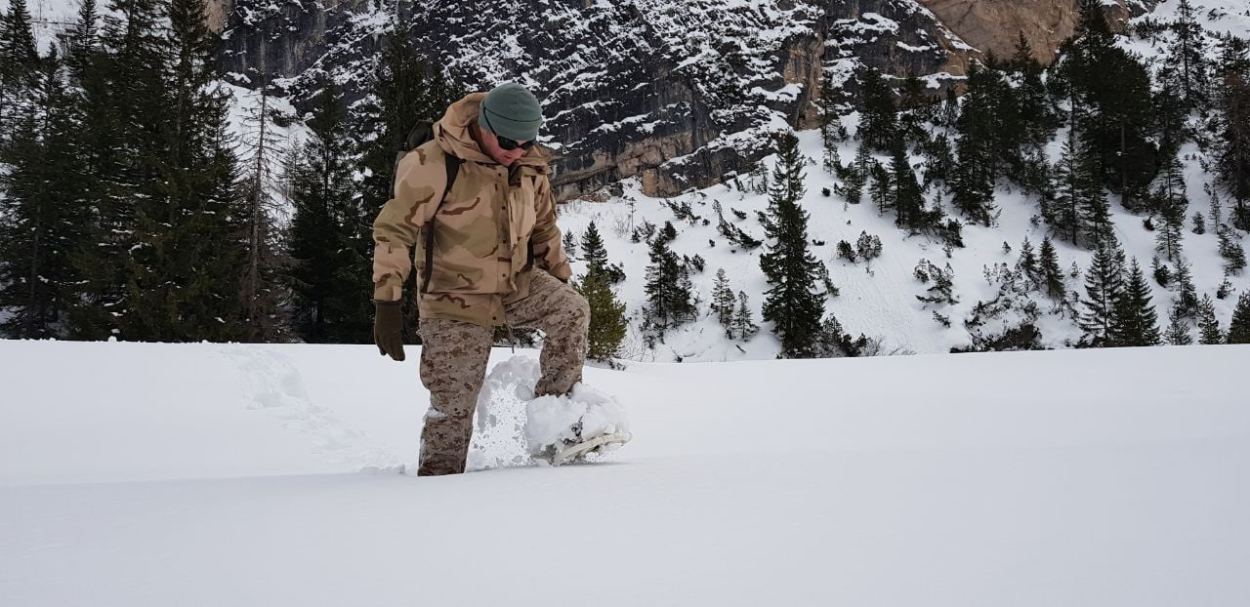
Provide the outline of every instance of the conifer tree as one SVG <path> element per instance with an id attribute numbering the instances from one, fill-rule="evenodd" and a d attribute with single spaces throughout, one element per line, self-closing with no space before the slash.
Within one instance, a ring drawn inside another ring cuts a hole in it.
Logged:
<path id="1" fill-rule="evenodd" d="M 769 286 L 763 308 L 763 319 L 772 323 L 782 343 L 781 358 L 816 357 L 816 340 L 824 310 L 824 302 L 816 288 L 820 262 L 808 251 L 807 214 L 798 204 L 804 193 L 803 159 L 799 151 L 797 138 L 787 131 L 777 138 L 778 161 L 775 168 L 773 189 L 770 193 L 769 224 L 766 228 L 768 251 L 761 256 L 761 266 Z"/>
<path id="2" fill-rule="evenodd" d="M 758 326 L 752 321 L 752 312 L 745 292 L 739 290 L 738 295 L 738 306 L 731 321 L 730 338 L 735 337 L 740 340 L 749 340 L 758 330 Z"/>
<path id="3" fill-rule="evenodd" d="M 969 86 L 956 127 L 960 135 L 957 145 L 957 156 L 952 183 L 953 203 L 968 219 L 990 226 L 993 208 L 993 193 L 1000 159 L 996 157 L 998 136 L 995 131 L 998 126 L 994 114 L 999 109 L 995 102 L 992 80 L 996 77 L 988 69 L 974 68 L 969 72 Z"/>
<path id="4" fill-rule="evenodd" d="M 1124 290 L 1123 268 L 1125 255 L 1113 235 L 1099 240 L 1096 244 L 1095 254 L 1086 275 L 1086 297 L 1081 301 L 1085 311 L 1081 316 L 1079 323 L 1085 334 L 1083 340 L 1086 344 L 1098 347 L 1111 345 L 1113 320 L 1115 303 L 1120 299 Z"/>
<path id="5" fill-rule="evenodd" d="M 736 303 L 734 293 L 730 287 L 727 276 L 723 268 L 717 270 L 717 272 L 712 294 L 712 298 L 710 307 L 712 314 L 716 316 L 719 323 L 728 331 L 731 327 L 735 303 Z"/>
<path id="6" fill-rule="evenodd" d="M 287 250 L 293 263 L 289 275 L 293 293 L 292 312 L 294 328 L 304 341 L 316 343 L 363 343 L 370 338 L 371 312 L 361 311 L 362 293 L 368 293 L 369 274 L 362 272 L 356 233 L 358 218 L 353 203 L 350 159 L 348 158 L 345 113 L 335 86 L 325 78 L 308 124 L 312 132 L 291 168 L 294 210 Z"/>
<path id="7" fill-rule="evenodd" d="M 1040 264 L 1047 296 L 1056 300 L 1063 300 L 1066 294 L 1065 283 L 1063 273 L 1059 266 L 1056 252 L 1050 238 L 1046 236 L 1043 241 L 1040 252 Z"/>
<path id="8" fill-rule="evenodd" d="M 1097 159 L 1097 176 L 1099 184 L 1121 194 L 1125 208 L 1136 209 L 1146 187 L 1154 177 L 1157 150 L 1150 140 L 1148 129 L 1154 124 L 1149 74 L 1140 61 L 1116 45 L 1098 0 L 1081 0 L 1077 36 L 1065 46 L 1066 53 L 1059 69 L 1059 78 L 1069 90 L 1070 97 L 1079 99 L 1080 112 L 1078 116 L 1082 137 L 1088 142 L 1090 151 Z"/>
<path id="9" fill-rule="evenodd" d="M 83 286 L 71 332 L 78 336 L 97 339 L 107 335 L 136 340 L 180 339 L 172 333 L 178 314 L 170 292 L 177 286 L 173 280 L 162 280 L 163 264 L 177 253 L 159 224 L 183 209 L 170 203 L 171 190 L 181 184 L 168 182 L 178 163 L 170 146 L 173 130 L 174 91 L 169 6 L 154 0 L 111 0 L 99 37 L 100 51 L 95 55 L 83 86 L 86 97 L 84 127 L 93 139 L 85 150 L 92 182 L 88 197 L 93 234 L 85 240 L 78 264 L 83 274 Z M 156 285 L 161 289 L 152 293 L 148 287 Z"/>
<path id="10" fill-rule="evenodd" d="M 1250 291 L 1246 291 L 1241 293 L 1231 319 L 1226 339 L 1228 344 L 1250 344 Z"/>
<path id="11" fill-rule="evenodd" d="M 830 73 L 826 71 L 822 71 L 820 86 L 820 98 L 817 104 L 820 115 L 819 121 L 824 154 L 824 166 L 829 172 L 834 173 L 836 169 L 840 169 L 840 164 L 837 160 L 838 127 L 840 126 L 838 119 L 838 113 L 835 101 L 835 90 Z"/>
<path id="12" fill-rule="evenodd" d="M 1196 288 L 1193 282 L 1189 264 L 1183 258 L 1177 261 L 1177 268 L 1173 282 L 1178 295 L 1177 304 L 1184 312 L 1186 318 L 1191 318 L 1196 314 L 1199 303 Z"/>
<path id="13" fill-rule="evenodd" d="M 1079 181 L 1082 185 L 1080 196 L 1079 216 L 1082 230 L 1088 242 L 1095 243 L 1109 236 L 1113 227 L 1111 221 L 1111 212 L 1103 186 L 1097 177 L 1098 171 L 1098 157 L 1091 153 L 1086 153 L 1082 159 L 1080 167 Z"/>
<path id="14" fill-rule="evenodd" d="M 1082 200 L 1086 191 L 1080 168 L 1078 143 L 1074 129 L 1069 131 L 1069 136 L 1063 147 L 1061 159 L 1056 166 L 1054 189 L 1057 197 L 1046 207 L 1046 219 L 1055 233 L 1074 244 L 1078 244 L 1081 227 L 1081 214 Z"/>
<path id="15" fill-rule="evenodd" d="M 574 284 L 574 288 L 587 300 L 590 311 L 590 319 L 588 333 L 588 350 L 587 357 L 593 360 L 608 361 L 617 354 L 627 329 L 625 317 L 625 304 L 618 301 L 604 274 L 591 272 Z"/>
<path id="16" fill-rule="evenodd" d="M 75 278 L 71 255 L 77 242 L 82 239 L 79 180 L 64 178 L 78 171 L 72 102 L 65 87 L 63 66 L 54 45 L 36 77 L 33 101 L 14 117 L 16 126 L 0 156 L 9 169 L 0 178 L 4 196 L 0 203 L 0 309 L 8 308 L 13 315 L 0 326 L 0 332 L 16 338 L 63 337 Z"/>
<path id="17" fill-rule="evenodd" d="M 885 83 L 880 73 L 872 68 L 862 68 L 857 75 L 861 88 L 864 108 L 859 134 L 862 144 L 874 150 L 889 152 L 898 132 L 897 111 L 892 90 Z"/>
<path id="18" fill-rule="evenodd" d="M 1021 249 L 1016 266 L 1034 287 L 1040 287 L 1042 280 L 1042 274 L 1038 259 L 1032 245 L 1027 236 L 1021 245 Z"/>
<path id="19" fill-rule="evenodd" d="M 270 92 L 267 82 L 263 81 L 255 93 L 260 103 L 244 117 L 246 147 L 241 158 L 244 173 L 240 193 L 243 203 L 243 227 L 245 231 L 246 269 L 242 278 L 240 298 L 245 319 L 245 339 L 252 342 L 272 342 L 284 337 L 289 326 L 282 312 L 283 293 L 281 274 L 281 251 L 280 230 L 275 220 L 278 204 L 271 192 L 274 187 L 274 169 L 286 154 L 277 133 L 269 103 Z"/>
<path id="20" fill-rule="evenodd" d="M 1215 311 L 1214 304 L 1209 295 L 1204 294 L 1200 303 L 1198 315 L 1199 339 L 1199 344 L 1208 345 L 1220 344 L 1224 342 L 1224 336 L 1220 328 L 1219 323 Z"/>
<path id="21" fill-rule="evenodd" d="M 1232 224 L 1238 228 L 1250 232 L 1250 43 L 1243 39 L 1231 36 L 1223 42 L 1218 81 L 1218 98 L 1223 117 L 1218 124 L 1219 142 L 1217 156 L 1217 170 L 1220 180 L 1234 200 L 1235 206 L 1232 215 Z M 1213 218 L 1216 225 L 1220 223 L 1219 218 Z"/>
<path id="22" fill-rule="evenodd" d="M 1205 45 L 1203 39 L 1203 28 L 1197 21 L 1193 4 L 1188 0 L 1180 0 L 1177 9 L 1177 20 L 1170 25 L 1175 37 L 1170 52 L 1168 64 L 1176 66 L 1186 107 L 1192 109 L 1199 107 L 1206 101 L 1208 84 Z"/>
<path id="23" fill-rule="evenodd" d="M 120 334 L 117 319 L 124 308 L 125 276 L 121 262 L 133 246 L 133 210 L 126 197 L 116 193 L 122 189 L 117 179 L 130 156 L 123 145 L 126 121 L 116 99 L 118 95 L 115 84 L 119 79 L 116 72 L 117 21 L 110 22 L 103 32 L 110 37 L 105 41 L 95 26 L 95 3 L 87 1 L 80 7 L 78 18 L 70 33 L 69 67 L 77 88 L 73 112 L 78 127 L 74 145 L 81 163 L 77 176 L 83 217 L 81 238 L 75 243 L 71 258 L 77 281 L 72 287 L 67 335 L 75 339 L 102 339 Z"/>
<path id="24" fill-rule="evenodd" d="M 588 274 L 603 273 L 607 267 L 607 254 L 605 246 L 594 221 L 591 221 L 582 239 L 581 247 L 583 258 L 588 266 Z"/>
<path id="25" fill-rule="evenodd" d="M 1225 272 L 1232 274 L 1238 273 L 1246 267 L 1246 262 L 1244 250 L 1240 243 L 1240 237 L 1233 229 L 1227 226 L 1221 226 L 1218 230 L 1220 256 L 1225 260 Z"/>
<path id="26" fill-rule="evenodd" d="M 19 119 L 23 106 L 31 101 L 30 96 L 37 85 L 36 81 L 40 71 L 39 58 L 34 39 L 26 0 L 10 0 L 8 12 L 0 16 L 0 135 L 7 135 L 14 126 L 13 121 Z"/>
<path id="27" fill-rule="evenodd" d="M 1165 169 L 1159 179 L 1159 183 L 1155 198 L 1158 212 L 1161 222 L 1156 240 L 1156 249 L 1171 262 L 1181 255 L 1184 224 L 1188 207 L 1188 203 L 1183 176 L 1183 168 L 1177 158 L 1173 158 L 1165 164 Z"/>
<path id="28" fill-rule="evenodd" d="M 1188 324 L 1177 308 L 1173 306 L 1169 315 L 1169 324 L 1164 336 L 1167 343 L 1178 346 L 1191 345 L 1193 341 Z"/>
<path id="29" fill-rule="evenodd" d="M 925 228 L 924 223 L 923 196 L 915 174 L 908 159 L 904 145 L 901 140 L 896 142 L 892 156 L 891 169 L 894 185 L 894 199 L 893 204 L 896 214 L 896 224 L 914 231 L 919 231 Z"/>
<path id="30" fill-rule="evenodd" d="M 683 279 L 684 273 L 677 256 L 668 248 L 668 241 L 658 235 L 652 239 L 650 251 L 650 264 L 646 270 L 646 280 L 644 288 L 648 303 L 645 313 L 646 320 L 645 327 L 656 332 L 663 339 L 665 331 L 693 318 L 696 312 L 691 293 Z"/>
<path id="31" fill-rule="evenodd" d="M 226 126 L 230 109 L 230 93 L 215 83 L 220 77 L 214 52 L 220 40 L 207 29 L 205 0 L 173 0 L 168 6 L 169 37 L 159 48 L 166 51 L 168 107 L 161 118 L 161 142 L 150 151 L 162 150 L 162 156 L 151 162 L 159 177 L 154 196 L 138 198 L 135 205 L 135 234 L 139 245 L 131 252 L 127 288 L 128 310 L 120 319 L 123 335 L 132 339 L 172 341 L 241 339 L 245 334 L 245 321 L 240 294 L 245 257 L 244 208 L 235 185 L 239 175 L 234 139 Z"/>
<path id="32" fill-rule="evenodd" d="M 1156 311 L 1151 302 L 1150 288 L 1136 259 L 1134 259 L 1124 288 L 1114 302 L 1112 320 L 1108 336 L 1109 345 L 1122 346 L 1146 346 L 1157 345 L 1160 340 Z"/>

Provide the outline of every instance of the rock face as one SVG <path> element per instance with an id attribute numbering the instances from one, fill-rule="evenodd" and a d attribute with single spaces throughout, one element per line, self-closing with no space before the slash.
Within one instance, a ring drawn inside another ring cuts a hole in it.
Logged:
<path id="1" fill-rule="evenodd" d="M 1034 57 L 1046 65 L 1053 61 L 1060 45 L 1074 33 L 1078 20 L 1078 0 L 919 0 L 947 26 L 972 46 L 1001 58 L 1007 58 L 1013 55 L 1020 33 L 1024 34 L 1034 52 Z M 1104 6 L 1111 23 L 1117 27 L 1130 18 L 1153 9 L 1154 0 L 1114 0 L 1116 4 Z"/>
<path id="2" fill-rule="evenodd" d="M 391 23 L 403 23 L 415 45 L 472 90 L 484 90 L 504 81 L 522 82 L 545 103 L 544 142 L 557 151 L 555 187 L 561 200 L 588 194 L 626 178 L 637 177 L 650 195 L 663 196 L 720 182 L 728 175 L 747 170 L 770 149 L 769 134 L 788 125 L 804 128 L 817 124 L 815 96 L 824 71 L 847 100 L 854 91 L 853 71 L 864 64 L 898 77 L 912 74 L 927 78 L 933 88 L 959 80 L 979 51 L 962 37 L 965 31 L 995 45 L 993 22 L 1025 11 L 987 12 L 976 5 L 1013 5 L 1021 3 L 965 0 L 925 0 L 933 10 L 916 0 L 573 0 L 429 0 L 378 7 L 371 1 L 239 0 L 231 7 L 221 62 L 240 84 L 256 86 L 262 73 L 284 85 L 298 106 L 312 91 L 313 76 L 327 70 L 342 84 L 349 101 L 358 98 L 378 58 L 378 39 Z M 1028 24 L 1048 32 L 1073 18 L 1059 6 L 1076 0 L 1039 0 L 1034 4 L 1055 6 Z M 948 27 L 932 10 L 965 14 L 960 28 Z"/>

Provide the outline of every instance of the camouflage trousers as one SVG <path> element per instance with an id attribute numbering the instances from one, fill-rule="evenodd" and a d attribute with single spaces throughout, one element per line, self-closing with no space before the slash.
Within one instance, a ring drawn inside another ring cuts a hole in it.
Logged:
<path id="1" fill-rule="evenodd" d="M 463 473 L 472 433 L 472 420 L 479 392 L 483 383 L 494 329 L 456 320 L 422 319 L 418 328 L 423 342 L 419 374 L 430 395 L 430 407 L 425 416 L 420 450 L 418 476 Z M 537 329 L 545 333 L 540 357 L 541 375 L 535 389 L 535 396 L 568 393 L 581 378 L 583 365 L 588 348 L 589 307 L 585 299 L 571 287 L 541 270 L 534 270 L 528 296 L 505 307 L 506 322 L 511 326 Z"/>

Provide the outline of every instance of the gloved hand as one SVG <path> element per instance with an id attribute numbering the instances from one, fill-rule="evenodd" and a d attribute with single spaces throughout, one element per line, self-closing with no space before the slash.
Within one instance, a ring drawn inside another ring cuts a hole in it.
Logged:
<path id="1" fill-rule="evenodd" d="M 396 361 L 405 361 L 402 334 L 403 318 L 402 305 L 400 301 L 375 301 L 374 343 L 378 346 L 380 355 L 388 355 Z"/>

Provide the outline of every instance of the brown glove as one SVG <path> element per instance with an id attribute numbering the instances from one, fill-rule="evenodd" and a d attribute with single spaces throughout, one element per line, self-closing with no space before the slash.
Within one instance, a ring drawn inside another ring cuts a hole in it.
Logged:
<path id="1" fill-rule="evenodd" d="M 401 301 L 375 301 L 375 312 L 374 341 L 379 349 L 380 355 L 388 355 L 396 361 L 405 361 L 402 336 L 403 316 Z"/>

